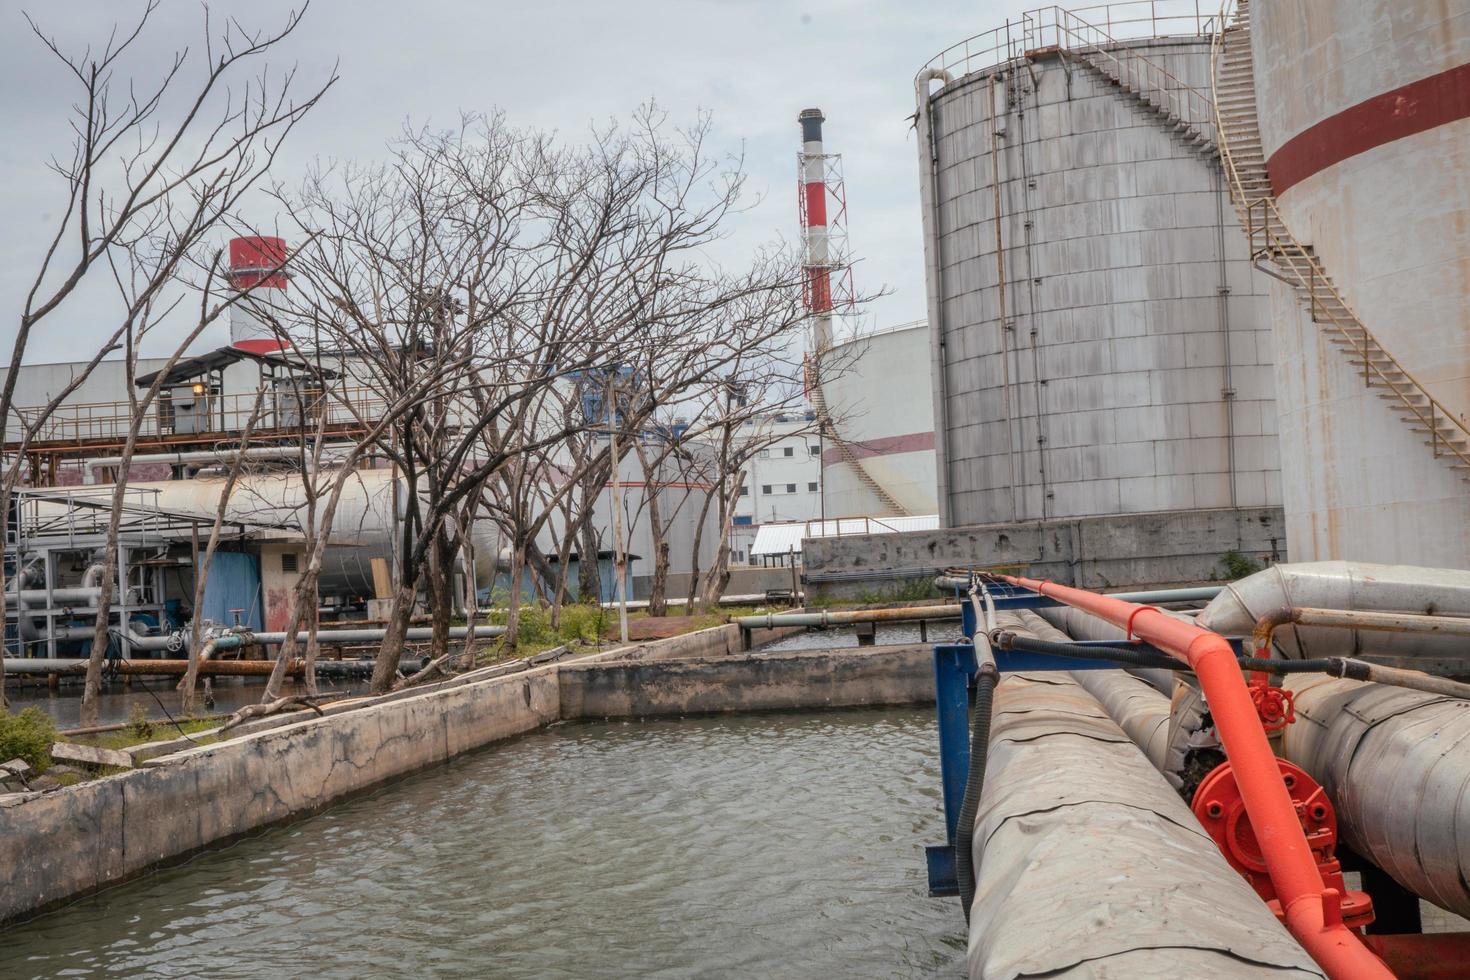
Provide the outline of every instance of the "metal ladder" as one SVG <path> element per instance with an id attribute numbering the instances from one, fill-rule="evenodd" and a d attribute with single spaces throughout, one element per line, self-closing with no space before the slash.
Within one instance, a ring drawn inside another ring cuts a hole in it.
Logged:
<path id="1" fill-rule="evenodd" d="M 1470 427 L 1405 370 L 1352 311 L 1310 247 L 1299 242 L 1288 229 L 1272 192 L 1259 130 L 1250 39 L 1249 0 L 1226 0 L 1220 19 L 1225 29 L 1215 35 L 1212 52 L 1213 99 L 1220 153 L 1233 204 L 1246 233 L 1254 266 L 1293 287 L 1315 323 L 1325 327 L 1326 338 L 1360 372 L 1367 387 L 1383 389 L 1376 393 L 1431 450 L 1435 458 L 1444 457 L 1463 478 L 1470 479 Z"/>
<path id="2" fill-rule="evenodd" d="M 1051 8 L 1052 23 L 1044 26 L 1054 29 L 1058 50 L 1072 55 L 1080 62 L 1120 89 L 1123 95 L 1157 116 L 1164 125 L 1208 160 L 1218 155 L 1215 137 L 1215 114 L 1209 97 L 1199 90 L 1188 85 L 1136 49 L 1136 42 L 1118 41 L 1103 30 L 1060 8 Z"/>
<path id="3" fill-rule="evenodd" d="M 909 511 L 871 475 L 848 443 L 840 437 L 828 411 L 815 358 L 813 360 L 809 395 L 821 430 L 837 449 L 844 462 L 848 463 L 862 484 L 895 516 L 909 516 Z"/>

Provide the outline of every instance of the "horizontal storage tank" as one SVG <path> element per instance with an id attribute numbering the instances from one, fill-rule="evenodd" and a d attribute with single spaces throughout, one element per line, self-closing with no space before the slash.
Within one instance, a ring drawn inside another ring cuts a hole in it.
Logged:
<path id="1" fill-rule="evenodd" d="M 1470 411 L 1470 45 L 1470 2 L 1406 3 L 1389 0 L 1255 0 L 1240 8 L 1237 29 L 1250 31 L 1256 116 L 1271 191 L 1293 236 L 1312 250 L 1354 314 L 1400 366 L 1462 422 Z M 1359 362 L 1332 342 L 1333 330 L 1307 315 L 1307 304 L 1288 287 L 1276 283 L 1274 300 L 1288 546 L 1294 560 L 1349 559 L 1465 568 L 1470 561 L 1470 491 L 1453 455 L 1436 457 L 1426 432 L 1413 431 L 1382 383 L 1369 388 Z"/>
<path id="2" fill-rule="evenodd" d="M 1182 121 L 1170 115 L 1167 98 L 1209 92 L 1210 44 L 1205 20 L 1145 23 L 1141 28 L 1179 35 L 1113 40 L 1075 15 L 1050 10 L 1056 24 L 1027 21 L 970 40 L 938 58 L 919 79 L 919 138 L 933 363 L 939 503 L 946 526 L 1211 509 L 1275 507 L 1281 495 L 1266 284 L 1252 268 L 1213 147 L 1208 103 Z M 1122 65 L 1146 72 L 1148 84 L 1117 85 Z"/>
<path id="3" fill-rule="evenodd" d="M 822 448 L 823 516 L 830 518 L 882 515 L 893 511 L 872 489 L 869 481 L 875 482 L 910 515 L 930 515 L 937 512 L 929 329 L 922 321 L 861 335 L 832 347 L 823 354 L 823 391 L 836 433 L 849 452 L 826 441 Z"/>

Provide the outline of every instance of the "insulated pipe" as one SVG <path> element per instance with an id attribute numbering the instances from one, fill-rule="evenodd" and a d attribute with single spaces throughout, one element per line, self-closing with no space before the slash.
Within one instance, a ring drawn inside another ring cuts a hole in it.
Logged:
<path id="1" fill-rule="evenodd" d="M 1196 673 L 1207 700 L 1289 930 L 1332 978 L 1393 977 L 1386 967 L 1341 921 L 1340 894 L 1325 887 L 1232 647 L 1220 635 L 1176 619 L 1156 609 L 1044 581 L 1006 576 L 1006 581 L 1044 594 L 1104 619 L 1188 663 Z"/>
<path id="2" fill-rule="evenodd" d="M 1201 627 L 1225 635 L 1248 636 L 1262 616 L 1297 607 L 1376 613 L 1412 613 L 1446 617 L 1470 617 L 1470 571 L 1341 561 L 1277 565 L 1228 585 L 1196 618 Z M 1465 644 L 1461 637 L 1442 632 L 1395 633 L 1372 630 L 1363 625 L 1346 633 L 1343 628 L 1293 624 L 1275 631 L 1274 642 L 1281 655 L 1295 659 L 1330 656 L 1381 656 L 1464 658 Z"/>
<path id="3" fill-rule="evenodd" d="M 805 612 L 797 613 L 768 613 L 735 618 L 732 622 L 743 628 L 772 628 L 786 626 L 809 626 L 821 627 L 859 623 L 904 622 L 927 620 L 960 619 L 963 608 L 957 604 L 927 606 L 866 610 Z"/>
<path id="4" fill-rule="evenodd" d="M 217 651 L 243 648 L 248 646 L 279 645 L 286 642 L 287 632 L 257 632 L 243 631 L 236 633 L 225 633 L 210 639 L 201 650 L 200 660 L 207 660 Z M 364 644 L 380 641 L 385 637 L 386 628 L 360 628 L 359 629 L 319 630 L 316 635 L 318 645 L 341 645 Z M 505 635 L 505 626 L 475 626 L 474 639 L 495 638 Z M 406 630 L 405 641 L 416 642 L 432 639 L 433 627 L 415 627 Z M 447 638 L 451 640 L 466 639 L 470 633 L 468 627 L 450 627 Z M 309 641 L 310 633 L 297 632 L 297 642 L 303 644 Z"/>
<path id="5" fill-rule="evenodd" d="M 1470 751 L 1470 702 L 1348 680 L 1305 676 L 1289 678 L 1286 686 L 1293 691 L 1297 720 L 1282 732 L 1282 753 L 1313 776 L 1336 802 L 1339 828 L 1345 842 L 1411 891 L 1461 916 L 1470 915 Z"/>
<path id="6" fill-rule="evenodd" d="M 1321 973 L 1239 874 L 1232 870 L 1189 810 L 1094 699 L 1063 672 L 1006 674 L 996 690 L 985 786 L 974 831 L 973 858 L 979 872 L 968 937 L 968 974 L 971 978 L 1034 977 L 1321 977 Z"/>
<path id="7" fill-rule="evenodd" d="M 1076 640 L 1125 642 L 1125 631 L 1100 618 L 1067 606 L 1036 609 L 1038 616 Z M 1127 668 L 1130 673 L 1146 682 L 1167 697 L 1174 691 L 1176 679 L 1173 671 L 1148 668 Z"/>
<path id="8" fill-rule="evenodd" d="M 1162 694 L 1146 680 L 1122 670 L 1084 670 L 1069 673 L 1076 683 L 1097 699 L 1113 720 L 1132 739 L 1157 770 L 1163 769 L 1169 746 L 1170 698 Z M 1017 618 L 1035 639 L 1062 642 L 1070 641 L 1070 637 L 1030 610 L 1020 610 Z"/>

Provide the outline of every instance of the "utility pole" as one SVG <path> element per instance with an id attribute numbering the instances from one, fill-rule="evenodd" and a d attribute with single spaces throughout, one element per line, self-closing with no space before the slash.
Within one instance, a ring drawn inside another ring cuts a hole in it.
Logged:
<path id="1" fill-rule="evenodd" d="M 607 412 L 610 440 L 611 470 L 611 501 L 615 554 L 615 587 L 619 610 L 620 641 L 625 645 L 629 642 L 626 587 L 626 560 L 622 524 L 622 497 L 620 483 L 620 461 L 617 437 L 617 421 L 615 400 L 617 365 L 613 365 L 608 373 L 607 396 Z"/>

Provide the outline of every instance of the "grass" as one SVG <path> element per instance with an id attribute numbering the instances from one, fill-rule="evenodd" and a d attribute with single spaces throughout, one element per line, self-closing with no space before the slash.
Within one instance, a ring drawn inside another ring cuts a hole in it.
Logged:
<path id="1" fill-rule="evenodd" d="M 181 733 L 190 735 L 216 728 L 222 723 L 223 719 L 202 719 L 180 722 L 178 726 L 168 721 L 147 721 L 146 727 L 131 719 L 128 727 L 116 731 L 74 737 L 68 740 L 105 749 L 119 750 L 142 744 L 181 737 Z M 197 738 L 197 744 L 209 744 L 217 739 L 214 735 Z"/>
<path id="2" fill-rule="evenodd" d="M 56 739 L 56 728 L 53 720 L 38 708 L 31 707 L 14 714 L 0 708 L 0 764 L 16 758 L 24 759 L 37 773 L 43 772 L 52 764 L 48 749 Z"/>
<path id="3" fill-rule="evenodd" d="M 598 645 L 617 640 L 619 623 L 617 610 L 592 605 L 569 603 L 563 606 L 559 626 L 552 628 L 550 610 L 535 603 L 526 603 L 521 606 L 518 641 L 515 650 L 508 650 L 502 640 L 481 648 L 476 655 L 476 666 L 483 666 L 518 657 L 529 657 L 560 646 Z M 735 618 L 757 612 L 756 607 L 721 607 L 692 616 L 685 632 L 693 632 L 727 623 Z M 504 625 L 508 616 L 503 608 L 489 614 L 488 620 L 492 625 Z M 629 612 L 629 621 L 649 618 L 647 610 L 642 609 Z M 680 607 L 670 607 L 671 616 L 678 616 Z M 503 597 L 496 597 L 496 601 L 503 604 Z"/>

